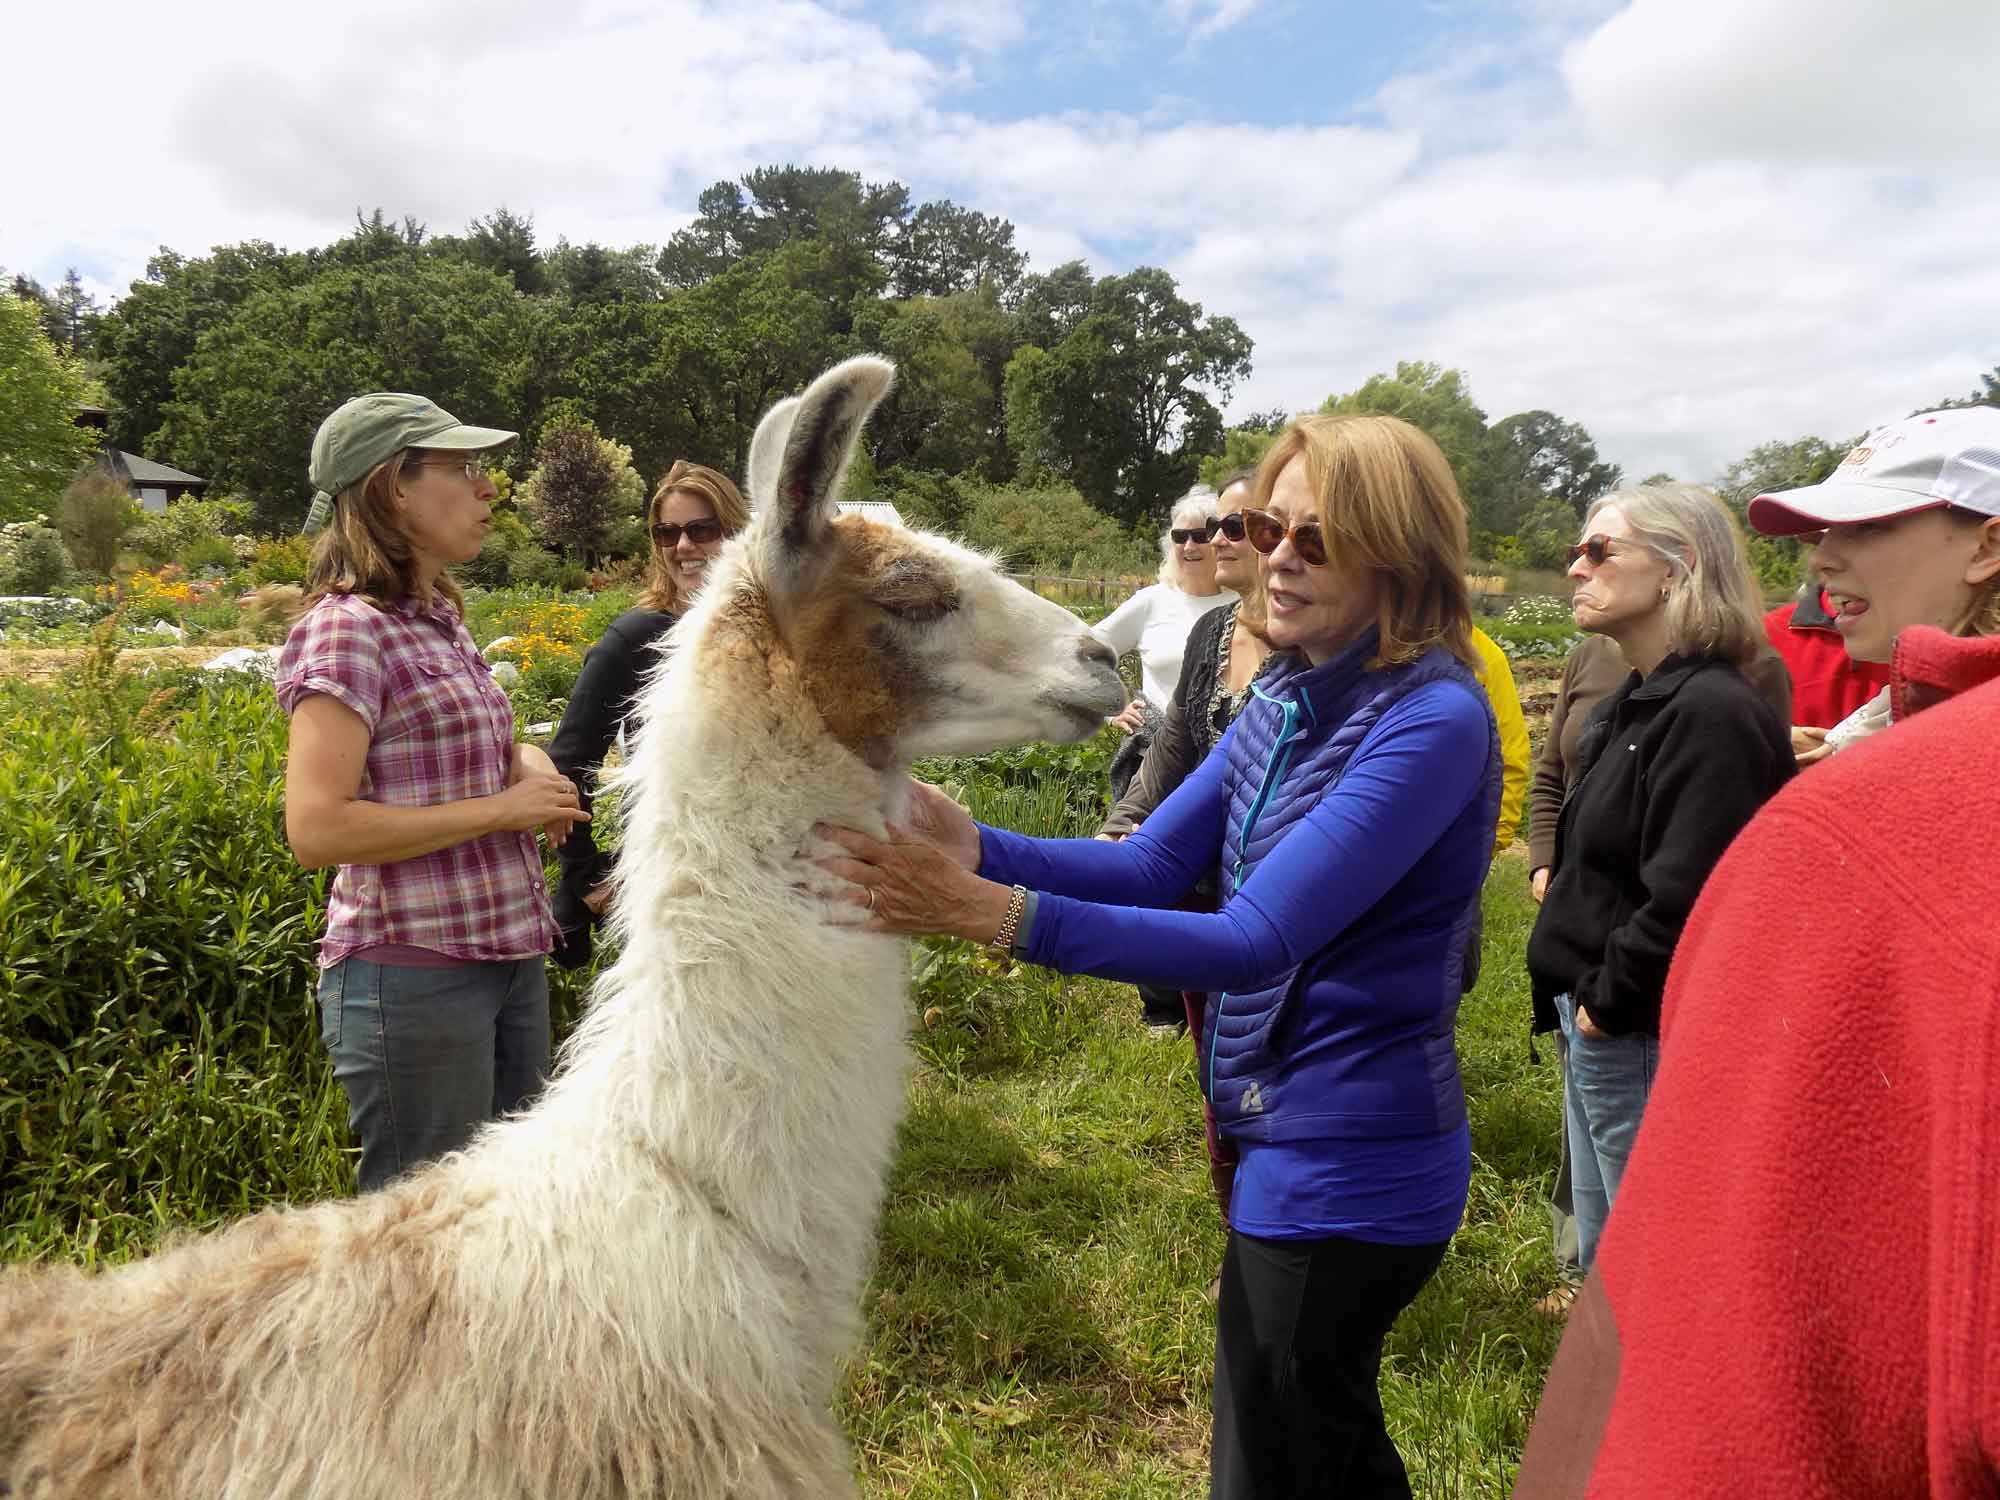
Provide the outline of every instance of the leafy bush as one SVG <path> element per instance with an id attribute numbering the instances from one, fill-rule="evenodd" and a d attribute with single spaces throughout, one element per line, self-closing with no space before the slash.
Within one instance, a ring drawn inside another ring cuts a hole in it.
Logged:
<path id="1" fill-rule="evenodd" d="M 325 882 L 295 865 L 282 837 L 286 724 L 267 686 L 195 673 L 138 675 L 121 671 L 107 643 L 60 685 L 0 683 L 0 854 L 0 1187 L 12 1235 L 48 1216 L 72 1225 L 94 1219 L 114 1241 L 154 1220 L 165 1198 L 175 1215 L 207 1216 L 308 1191 L 340 1167 L 337 1150 L 298 1101 L 329 1089 L 310 1008 L 314 940 Z"/>
<path id="2" fill-rule="evenodd" d="M 122 539 L 143 514 L 121 484 L 102 469 L 91 468 L 78 475 L 65 490 L 59 502 L 56 524 L 72 562 L 82 571 L 102 575 L 109 573 L 117 558 Z"/>
<path id="3" fill-rule="evenodd" d="M 491 589 L 521 586 L 552 587 L 561 575 L 563 561 L 536 540 L 518 515 L 511 510 L 495 509 L 484 545 L 476 558 L 454 567 L 453 574 L 462 584 Z"/>
<path id="4" fill-rule="evenodd" d="M 235 550 L 230 541 L 222 536 L 213 534 L 196 538 L 181 551 L 178 560 L 190 573 L 211 569 L 226 571 L 233 569 L 237 562 Z"/>
<path id="5" fill-rule="evenodd" d="M 613 518 L 632 507 L 620 504 L 636 486 L 643 505 L 643 484 L 630 466 L 630 450 L 601 438 L 587 422 L 567 417 L 545 426 L 536 454 L 536 463 L 521 486 L 518 505 L 531 530 L 547 547 L 566 551 L 573 547 L 587 553 L 597 551 Z"/>
<path id="6" fill-rule="evenodd" d="M 69 559 L 60 533 L 45 524 L 24 523 L 9 529 L 12 533 L 4 560 L 4 572 L 0 572 L 0 593 L 37 596 L 53 594 L 61 588 L 69 575 Z"/>
<path id="7" fill-rule="evenodd" d="M 1126 530 L 1118 521 L 1089 505 L 1075 489 L 1058 486 L 1042 488 L 991 487 L 957 479 L 951 483 L 965 500 L 962 526 L 965 539 L 974 546 L 1001 554 L 1014 569 L 1063 574 L 1124 576 L 1130 574 L 1152 575 L 1158 564 L 1157 544 L 1151 536 Z"/>
<path id="8" fill-rule="evenodd" d="M 308 537 L 294 536 L 264 542 L 257 549 L 250 562 L 251 581 L 255 585 L 302 583 L 311 557 L 313 543 Z"/>

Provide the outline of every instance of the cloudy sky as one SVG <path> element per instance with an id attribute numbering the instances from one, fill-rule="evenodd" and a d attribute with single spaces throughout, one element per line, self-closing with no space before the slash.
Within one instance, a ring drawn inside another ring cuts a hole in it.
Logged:
<path id="1" fill-rule="evenodd" d="M 253 236 L 297 248 L 338 238 L 360 208 L 412 215 L 443 232 L 501 204 L 533 215 L 541 238 L 656 244 L 687 221 L 704 185 L 775 161 L 840 166 L 1010 218 L 1038 270 L 1080 255 L 1099 273 L 1163 264 L 1207 310 L 1234 315 L 1256 342 L 1255 369 L 1232 410 L 1308 406 L 1408 357 L 1460 366 L 1491 417 L 1540 406 L 1584 423 L 1626 471 L 1707 478 L 1759 440 L 1815 433 L 1835 440 L 1973 384 L 2000 361 L 1999 5 L 1992 0 L 645 0 L 337 0 L 309 11 L 259 0 L 112 1 L 81 13 L 42 4 L 9 18 L 17 65 L 0 100 L 0 265 L 53 284 L 70 264 L 108 301 L 163 243 L 186 254 Z"/>

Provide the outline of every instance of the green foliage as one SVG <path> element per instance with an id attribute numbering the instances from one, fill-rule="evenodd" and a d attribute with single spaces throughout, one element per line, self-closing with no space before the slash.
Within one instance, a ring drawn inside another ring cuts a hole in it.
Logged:
<path id="1" fill-rule="evenodd" d="M 467 422 L 513 427 L 525 375 L 528 314 L 508 280 L 470 265 L 410 254 L 391 254 L 369 263 L 332 265 L 303 283 L 253 291 L 225 320 L 207 327 L 174 375 L 174 397 L 163 405 L 159 439 L 171 460 L 259 500 L 261 528 L 273 532 L 296 530 L 307 500 L 305 465 L 313 433 L 327 412 L 357 393 L 372 390 L 420 390 Z"/>
<path id="2" fill-rule="evenodd" d="M 27 522 L 10 525 L 4 553 L 0 553 L 0 594 L 41 596 L 56 594 L 66 581 L 70 570 L 68 555 L 60 534 L 55 528 L 39 523 Z"/>
<path id="3" fill-rule="evenodd" d="M 947 486 L 956 496 L 959 528 L 969 545 L 1000 554 L 1011 570 L 1082 576 L 1150 574 L 1158 563 L 1153 539 L 1127 531 L 1102 512 L 1088 505 L 1075 490 L 1061 485 L 991 487 L 956 479 Z"/>
<path id="4" fill-rule="evenodd" d="M 266 685 L 194 674 L 137 676 L 121 669 L 107 637 L 82 669 L 54 689 L 0 683 L 0 794 L 11 813 L 0 825 L 0 1183 L 11 1236 L 49 1218 L 92 1230 L 109 1247 L 158 1230 L 164 1218 L 207 1217 L 339 1182 L 323 1111 L 304 1127 L 298 1105 L 328 1096 L 307 1004 L 322 879 L 301 872 L 283 844 L 284 721 Z"/>
<path id="5" fill-rule="evenodd" d="M 222 537 L 210 535 L 196 538 L 184 548 L 177 559 L 188 572 L 193 573 L 212 569 L 226 572 L 236 565 L 235 549 Z"/>
<path id="6" fill-rule="evenodd" d="M 290 583 L 303 584 L 313 545 L 310 539 L 300 536 L 276 538 L 258 545 L 250 565 L 250 580 L 257 585 Z"/>
<path id="7" fill-rule="evenodd" d="M 97 450 L 96 434 L 75 424 L 75 412 L 85 393 L 85 377 L 79 360 L 58 350 L 40 328 L 36 307 L 11 294 L 0 292 L 0 522 L 27 520 L 49 510 L 77 470 Z"/>
<path id="8" fill-rule="evenodd" d="M 495 509 L 483 547 L 475 558 L 454 568 L 454 576 L 462 583 L 488 589 L 498 589 L 512 586 L 553 587 L 562 571 L 562 559 L 541 545 L 514 509 Z"/>
<path id="9" fill-rule="evenodd" d="M 1222 453 L 1203 458 L 1198 467 L 1198 481 L 1212 488 L 1218 488 L 1229 475 L 1243 469 L 1254 469 L 1273 444 L 1289 418 L 1281 411 L 1261 415 L 1231 427 L 1224 433 Z"/>
<path id="10" fill-rule="evenodd" d="M 630 449 L 602 439 L 588 423 L 567 417 L 547 425 L 540 436 L 535 465 L 520 487 L 516 501 L 530 530 L 549 549 L 567 554 L 572 548 L 586 555 L 596 553 L 614 516 L 626 512 L 634 502 L 643 505 L 643 483 L 630 465 Z"/>
<path id="11" fill-rule="evenodd" d="M 1151 266 L 1091 283 L 1080 266 L 1059 267 L 1049 294 L 1023 306 L 1024 333 L 1038 321 L 1048 342 L 1030 341 L 1005 369 L 1004 394 L 1007 429 L 1024 466 L 1066 479 L 1122 524 L 1151 524 L 1164 518 L 1170 504 L 1193 483 L 1200 459 L 1222 445 L 1223 427 L 1218 408 L 1250 366 L 1251 341 L 1230 317 L 1205 317 L 1201 307 L 1182 298 L 1171 275 Z M 1088 284 L 1082 315 L 1075 315 L 1075 301 Z"/>
<path id="12" fill-rule="evenodd" d="M 64 490 L 57 507 L 56 526 L 75 566 L 85 573 L 108 576 L 117 558 L 124 535 L 139 522 L 142 513 L 123 485 L 101 467 L 93 467 L 77 475 Z"/>

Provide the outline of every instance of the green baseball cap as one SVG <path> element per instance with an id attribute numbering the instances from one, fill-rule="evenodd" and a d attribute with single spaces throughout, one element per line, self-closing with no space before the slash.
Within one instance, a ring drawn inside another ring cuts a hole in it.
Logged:
<path id="1" fill-rule="evenodd" d="M 476 452 L 503 447 L 518 440 L 518 432 L 467 425 L 426 398 L 409 393 L 379 392 L 355 397 L 340 406 L 322 422 L 312 443 L 309 478 L 316 492 L 302 531 L 313 535 L 331 519 L 333 496 L 362 478 L 401 449 L 415 447 Z"/>

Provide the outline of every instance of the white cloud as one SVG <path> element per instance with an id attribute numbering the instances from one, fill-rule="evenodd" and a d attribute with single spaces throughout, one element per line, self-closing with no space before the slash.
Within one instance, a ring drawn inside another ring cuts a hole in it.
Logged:
<path id="1" fill-rule="evenodd" d="M 981 53 L 996 52 L 1024 40 L 1030 31 L 1022 0 L 923 0 L 913 8 L 912 22 L 918 34 L 946 39 Z"/>
<path id="2" fill-rule="evenodd" d="M 0 138 L 53 143 L 10 156 L 0 264 L 53 281 L 74 262 L 100 294 L 123 287 L 160 243 L 191 253 L 257 236 L 295 247 L 328 242 L 375 205 L 449 232 L 500 204 L 534 215 L 541 237 L 658 243 L 689 217 L 699 188 L 773 161 L 839 165 L 1010 218 L 1038 268 L 1081 257 L 1101 273 L 1163 263 L 1209 311 L 1234 316 L 1258 344 L 1237 411 L 1310 405 L 1408 357 L 1461 366 L 1491 416 L 1541 406 L 1583 423 L 1627 470 L 1707 478 L 1758 441 L 1812 432 L 1834 439 L 1971 384 L 2000 358 L 2000 181 L 1985 154 L 2000 90 L 1962 87 L 1969 58 L 1994 56 L 2000 5 L 1783 0 L 1638 0 L 1606 19 L 1603 0 L 1535 0 L 1512 30 L 1453 31 L 1451 52 L 1420 56 L 1343 124 L 1225 124 L 1192 109 L 987 117 L 956 106 L 960 79 L 850 4 L 799 0 L 439 0 L 418 9 L 372 0 L 305 18 L 258 0 L 195 0 L 167 9 L 126 0 L 103 17 L 96 67 L 148 86 L 120 109 L 79 109 L 70 82 L 49 68 L 20 72 L 0 104 Z M 1187 29 L 1242 20 L 1244 0 L 1132 0 L 1117 14 L 1094 2 L 1063 18 L 1078 35 L 1172 10 Z M 937 7 L 934 33 L 975 53 L 1025 24 L 1025 0 Z M 43 6 L 10 20 L 10 42 L 29 56 L 65 56 L 67 20 Z M 1327 100 L 1300 100 L 1301 118 L 1324 119 Z"/>
<path id="3" fill-rule="evenodd" d="M 1164 10 L 1178 24 L 1190 27 L 1189 42 L 1202 41 L 1234 26 L 1258 9 L 1261 0 L 1164 0 Z"/>
<path id="4" fill-rule="evenodd" d="M 1938 161 L 1991 163 L 1993 134 L 2000 125 L 2000 90 L 1994 82 L 1994 58 L 2000 54 L 2000 7 L 1991 0 L 1680 0 L 1635 0 L 1629 7 L 1565 51 L 1561 68 L 1587 118 L 1608 136 L 1666 161 L 1685 162 L 1716 156 L 1895 164 L 1918 170 Z"/>

